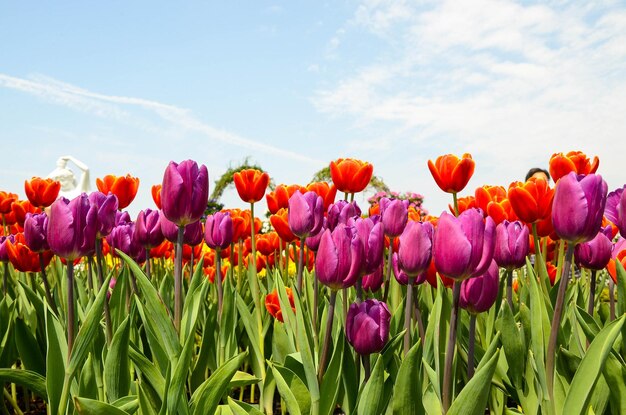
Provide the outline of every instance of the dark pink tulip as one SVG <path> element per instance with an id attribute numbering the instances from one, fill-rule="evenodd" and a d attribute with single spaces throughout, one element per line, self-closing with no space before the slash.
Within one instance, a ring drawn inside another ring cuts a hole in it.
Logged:
<path id="1" fill-rule="evenodd" d="M 208 246 L 213 249 L 221 248 L 222 249 L 226 248 L 233 242 L 233 222 L 229 212 L 216 212 L 216 213 L 207 217 L 205 225 L 205 241 Z"/>
<path id="2" fill-rule="evenodd" d="M 51 205 L 48 223 L 48 242 L 52 251 L 57 255 L 71 261 L 86 255 L 94 251 L 96 236 L 97 212 L 97 208 L 89 203 L 88 195 L 84 193 L 70 201 L 62 197 L 58 199 Z"/>
<path id="3" fill-rule="evenodd" d="M 393 272 L 397 282 L 402 285 L 408 285 L 409 280 L 409 276 L 400 266 L 400 262 L 398 257 L 398 253 L 394 253 L 392 259 Z M 427 272 L 422 273 L 417 275 L 417 279 L 413 283 L 418 285 L 424 282 L 427 278 Z M 415 275 L 410 277 L 415 278 Z"/>
<path id="4" fill-rule="evenodd" d="M 336 290 L 354 285 L 361 272 L 364 255 L 362 242 L 358 237 L 353 229 L 343 224 L 339 224 L 332 232 L 327 229 L 322 236 L 317 254 L 315 263 L 316 275 L 320 282 L 330 287 L 331 289 Z"/>
<path id="5" fill-rule="evenodd" d="M 380 265 L 372 272 L 363 276 L 362 279 L 362 290 L 373 293 L 379 291 L 383 283 L 383 265 L 381 260 Z"/>
<path id="6" fill-rule="evenodd" d="M 486 272 L 484 274 L 467 279 L 462 282 L 460 300 L 459 305 L 465 309 L 472 313 L 478 313 L 486 311 L 494 304 L 497 297 L 499 284 L 499 268 L 495 261 L 492 261 Z"/>
<path id="7" fill-rule="evenodd" d="M 114 194 L 110 193 L 107 196 L 100 192 L 92 192 L 89 196 L 89 201 L 92 206 L 95 206 L 97 214 L 96 217 L 96 238 L 102 238 L 106 236 L 110 233 L 114 226 L 118 224 L 118 215 L 122 215 L 118 210 L 118 199 Z M 125 213 L 128 218 L 127 222 L 130 222 L 130 218 L 126 212 Z"/>
<path id="8" fill-rule="evenodd" d="M 133 237 L 135 233 L 135 223 L 132 222 L 128 223 L 123 223 L 113 228 L 109 235 L 105 238 L 115 253 L 115 248 L 126 254 L 138 262 L 142 262 L 145 261 L 145 249 Z"/>
<path id="9" fill-rule="evenodd" d="M 42 252 L 49 249 L 47 238 L 48 216 L 44 213 L 37 214 L 27 213 L 24 223 L 24 236 L 26 245 L 34 252 Z"/>
<path id="10" fill-rule="evenodd" d="M 607 193 L 607 185 L 600 175 L 592 174 L 578 176 L 573 171 L 559 179 L 556 185 L 552 210 L 552 219 L 554 230 L 560 238 L 575 244 L 588 241 L 595 237 L 600 228 L 604 212 Z"/>
<path id="11" fill-rule="evenodd" d="M 425 272 L 429 265 L 432 257 L 433 225 L 429 222 L 418 222 L 410 221 L 406 226 L 399 239 L 399 246 L 397 255 L 398 263 L 398 268 L 405 272 L 408 276 L 415 277 Z"/>
<path id="12" fill-rule="evenodd" d="M 344 200 L 341 200 L 329 206 L 328 210 L 327 221 L 327 226 L 332 232 L 338 224 L 347 224 L 349 218 L 361 217 L 361 210 L 358 206 L 356 202 L 348 202 Z"/>
<path id="13" fill-rule="evenodd" d="M 133 239 L 144 248 L 152 248 L 161 244 L 165 239 L 161 229 L 160 218 L 161 216 L 159 210 L 152 210 L 148 208 L 139 212 L 135 225 Z"/>
<path id="14" fill-rule="evenodd" d="M 117 211 L 115 214 L 115 226 L 132 222 L 130 215 L 127 211 Z"/>
<path id="15" fill-rule="evenodd" d="M 525 264 L 526 257 L 529 251 L 529 228 L 525 226 L 519 221 L 510 222 L 505 220 L 496 226 L 495 248 L 493 258 L 499 266 L 511 270 L 521 267 Z"/>
<path id="16" fill-rule="evenodd" d="M 183 243 L 187 245 L 194 246 L 198 244 L 202 241 L 203 236 L 202 223 L 199 221 L 198 221 L 185 225 L 183 236 Z M 163 215 L 161 215 L 160 220 L 161 230 L 165 238 L 169 241 L 175 243 L 177 242 L 177 238 L 178 226 L 174 223 L 170 221 Z"/>
<path id="17" fill-rule="evenodd" d="M 470 277 L 483 274 L 489 266 L 492 260 L 495 242 L 495 224 L 490 217 L 484 218 L 481 210 L 474 208 L 462 212 L 457 218 L 443 211 L 440 217 L 434 234 L 433 255 L 436 269 L 442 274 L 452 279 L 461 280 Z"/>
<path id="18" fill-rule="evenodd" d="M 367 355 L 381 351 L 387 343 L 389 335 L 389 326 L 391 315 L 386 304 L 375 299 L 369 299 L 363 302 L 350 304 L 346 320 L 346 338 L 358 354 Z"/>
<path id="19" fill-rule="evenodd" d="M 380 220 L 379 216 L 375 215 L 367 218 L 349 218 L 348 225 L 354 227 L 363 245 L 365 259 L 362 274 L 370 274 L 380 267 L 383 259 L 384 237 L 383 230 L 383 226 Z"/>
<path id="20" fill-rule="evenodd" d="M 612 234 L 610 225 L 600 231 L 592 240 L 576 245 L 574 253 L 576 263 L 580 266 L 588 269 L 597 270 L 605 269 L 611 257 L 613 246 L 611 239 Z"/>
<path id="21" fill-rule="evenodd" d="M 310 191 L 303 194 L 298 190 L 289 198 L 288 205 L 288 223 L 291 230 L 294 235 L 300 238 L 315 235 L 319 232 L 322 226 L 324 215 L 324 208 L 323 199 L 314 192 Z"/>
<path id="22" fill-rule="evenodd" d="M 391 237 L 397 237 L 403 232 L 408 220 L 408 200 L 392 199 L 382 197 L 379 203 L 381 216 L 385 235 Z"/>
<path id="23" fill-rule="evenodd" d="M 323 217 L 322 225 L 320 229 L 317 233 L 316 235 L 307 237 L 305 240 L 305 245 L 306 243 L 307 248 L 314 252 L 317 252 L 321 239 L 323 233 L 327 228 L 327 219 Z"/>
<path id="24" fill-rule="evenodd" d="M 207 206 L 209 186 L 208 181 L 208 172 L 206 166 L 202 165 L 199 168 L 195 161 L 191 160 L 186 160 L 178 164 L 174 162 L 170 162 L 165 171 L 161 191 L 161 197 L 162 211 L 167 219 L 179 226 L 183 226 L 200 220 Z"/>
<path id="25" fill-rule="evenodd" d="M 617 226 L 622 237 L 626 237 L 626 190 L 626 184 L 623 188 L 619 188 L 608 194 L 606 202 L 605 213 L 604 213 L 608 220 Z"/>

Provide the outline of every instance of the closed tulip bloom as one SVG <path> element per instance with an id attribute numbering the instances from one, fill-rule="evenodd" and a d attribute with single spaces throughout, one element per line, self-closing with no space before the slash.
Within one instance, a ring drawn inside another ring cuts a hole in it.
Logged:
<path id="1" fill-rule="evenodd" d="M 256 244 L 257 252 L 263 255 L 267 256 L 272 254 L 279 249 L 279 235 L 275 232 L 267 232 L 269 233 L 255 235 L 256 239 L 257 237 Z"/>
<path id="2" fill-rule="evenodd" d="M 611 258 L 607 266 L 607 270 L 615 283 L 617 283 L 617 262 L 620 262 L 625 269 L 626 267 L 626 238 L 620 237 L 613 247 Z"/>
<path id="3" fill-rule="evenodd" d="M 328 209 L 327 220 L 328 229 L 333 230 L 339 224 L 347 224 L 349 218 L 361 217 L 361 210 L 358 206 L 356 202 L 348 202 L 344 200 L 341 200 L 331 205 Z"/>
<path id="4" fill-rule="evenodd" d="M 301 238 L 317 234 L 320 230 L 322 226 L 324 217 L 323 202 L 322 198 L 312 191 L 303 194 L 297 190 L 289 199 L 288 220 L 289 227 L 294 235 Z"/>
<path id="5" fill-rule="evenodd" d="M 571 172 L 584 175 L 596 172 L 599 166 L 599 160 L 597 156 L 591 160 L 583 153 L 579 151 L 570 151 L 565 155 L 562 153 L 554 153 L 550 159 L 549 168 L 550 174 L 555 183 L 562 177 Z"/>
<path id="6" fill-rule="evenodd" d="M 97 216 L 98 212 L 96 207 L 90 204 L 87 194 L 83 193 L 71 201 L 62 197 L 58 199 L 51 205 L 48 223 L 48 242 L 51 249 L 55 254 L 67 260 L 72 261 L 93 252 L 95 248 Z"/>
<path id="7" fill-rule="evenodd" d="M 123 223 L 113 228 L 111 232 L 106 238 L 107 241 L 112 249 L 112 253 L 117 256 L 115 249 L 119 250 L 132 258 L 137 262 L 141 262 L 145 261 L 145 250 L 134 237 L 135 231 L 135 223 Z"/>
<path id="8" fill-rule="evenodd" d="M 160 184 L 156 184 L 151 187 L 151 194 L 156 206 L 159 210 L 162 209 L 161 202 L 161 191 L 162 185 Z"/>
<path id="9" fill-rule="evenodd" d="M 492 261 L 486 272 L 484 274 L 467 279 L 462 282 L 459 305 L 471 313 L 478 313 L 487 311 L 494 304 L 497 297 L 499 285 L 499 268 L 495 261 Z"/>
<path id="10" fill-rule="evenodd" d="M 106 195 L 110 192 L 118 197 L 118 208 L 123 209 L 130 205 L 136 196 L 140 180 L 128 174 L 124 176 L 107 175 L 101 179 L 99 178 L 96 179 L 96 184 L 99 191 Z"/>
<path id="11" fill-rule="evenodd" d="M 45 213 L 35 214 L 28 213 L 24 223 L 24 236 L 26 244 L 33 252 L 42 252 L 50 249 L 47 240 L 47 234 L 48 218 Z"/>
<path id="12" fill-rule="evenodd" d="M 434 163 L 430 159 L 428 162 L 429 169 L 436 183 L 444 192 L 451 193 L 457 193 L 463 190 L 473 175 L 475 164 L 470 154 L 466 153 L 459 159 L 456 155 L 450 154 L 439 156 Z"/>
<path id="13" fill-rule="evenodd" d="M 445 212 L 441 215 L 434 234 L 433 255 L 436 268 L 439 272 L 452 279 L 461 280 L 484 273 L 492 260 L 495 242 L 495 224 L 489 216 L 485 220 L 480 210 L 476 209 L 471 209 L 460 214 L 458 218 Z"/>
<path id="14" fill-rule="evenodd" d="M 592 240 L 576 245 L 574 253 L 576 263 L 582 267 L 593 270 L 600 270 L 605 268 L 610 260 L 613 248 L 613 245 L 611 239 L 611 228 L 608 226 L 600 230 L 600 231 Z"/>
<path id="15" fill-rule="evenodd" d="M 203 235 L 202 223 L 199 221 L 184 225 L 183 242 L 186 245 L 194 246 L 198 244 L 202 241 Z M 170 221 L 164 216 L 160 216 L 160 222 L 161 230 L 165 238 L 166 239 L 171 242 L 176 243 L 177 239 L 178 229 L 177 225 Z"/>
<path id="16" fill-rule="evenodd" d="M 354 227 L 358 236 L 363 244 L 365 260 L 362 273 L 365 274 L 370 274 L 380 267 L 383 259 L 384 238 L 383 227 L 379 216 L 375 216 L 366 218 L 350 218 L 347 225 Z"/>
<path id="17" fill-rule="evenodd" d="M 515 214 L 522 221 L 530 224 L 541 221 L 550 215 L 551 208 L 554 192 L 554 190 L 549 187 L 548 182 L 542 179 L 532 177 L 524 183 L 520 182 L 511 183 L 508 190 L 508 198 Z"/>
<path id="18" fill-rule="evenodd" d="M 475 198 L 477 207 L 483 210 L 486 215 L 487 207 L 490 202 L 498 202 L 503 200 L 507 198 L 507 193 L 506 189 L 502 186 L 495 186 L 483 185 L 485 186 L 478 187 L 475 191 Z"/>
<path id="19" fill-rule="evenodd" d="M 191 160 L 186 160 L 178 164 L 174 162 L 170 162 L 165 171 L 161 191 L 162 214 L 169 220 L 179 226 L 183 226 L 198 221 L 202 216 L 207 205 L 209 188 L 208 181 L 208 172 L 206 166 L 202 165 L 199 167 L 195 161 Z"/>
<path id="20" fill-rule="evenodd" d="M 340 224 L 331 232 L 328 228 L 322 236 L 317 254 L 315 263 L 316 275 L 320 282 L 335 290 L 349 287 L 355 284 L 356 280 L 361 273 L 364 256 L 363 251 L 363 246 L 361 241 L 353 229 L 342 224 Z"/>
<path id="21" fill-rule="evenodd" d="M 431 223 L 427 222 L 409 222 L 399 239 L 399 247 L 397 255 L 398 261 L 398 267 L 408 275 L 412 277 L 415 277 L 425 272 L 431 262 L 432 254 L 433 227 Z"/>
<path id="22" fill-rule="evenodd" d="M 346 193 L 357 193 L 363 191 L 369 183 L 373 174 L 373 165 L 364 161 L 348 158 L 345 159 L 341 158 L 330 163 L 330 172 L 333 183 L 337 190 Z"/>
<path id="23" fill-rule="evenodd" d="M 269 184 L 270 178 L 267 173 L 256 169 L 244 169 L 234 174 L 233 178 L 238 194 L 243 201 L 249 203 L 254 203 L 259 201 L 262 199 Z"/>
<path id="24" fill-rule="evenodd" d="M 233 223 L 229 212 L 216 212 L 216 213 L 207 217 L 205 225 L 205 241 L 208 246 L 213 249 L 226 249 L 233 241 Z"/>
<path id="25" fill-rule="evenodd" d="M 361 281 L 363 290 L 371 293 L 379 291 L 384 281 L 383 276 L 383 264 L 381 260 L 381 264 L 372 272 L 363 276 Z"/>
<path id="26" fill-rule="evenodd" d="M 398 253 L 394 253 L 392 259 L 393 274 L 399 284 L 404 285 L 408 285 L 409 279 L 409 274 L 402 269 L 398 255 Z M 414 284 L 420 284 L 427 280 L 427 275 L 426 271 L 421 273 L 416 275 L 411 275 L 410 278 L 418 277 L 414 280 Z"/>
<path id="27" fill-rule="evenodd" d="M 383 197 L 379 203 L 384 232 L 386 236 L 393 237 L 397 237 L 403 232 L 408 220 L 408 200 L 390 199 Z"/>
<path id="28" fill-rule="evenodd" d="M 626 185 L 622 188 L 620 188 L 608 194 L 605 209 L 605 214 L 608 220 L 612 222 L 618 229 L 622 237 L 626 237 L 626 190 Z"/>
<path id="29" fill-rule="evenodd" d="M 11 212 L 12 204 L 18 200 L 18 195 L 16 194 L 3 191 L 0 191 L 0 214 L 7 214 Z"/>
<path id="30" fill-rule="evenodd" d="M 508 220 L 505 220 L 496 226 L 496 231 L 495 246 L 493 258 L 499 266 L 510 270 L 518 268 L 525 264 L 526 257 L 529 251 L 529 231 L 528 227 L 523 225 L 520 221 L 509 222 Z"/>
<path id="31" fill-rule="evenodd" d="M 165 239 L 161 229 L 160 219 L 162 214 L 157 210 L 146 209 L 139 212 L 135 225 L 133 239 L 140 245 L 145 248 L 152 248 L 161 244 Z"/>
<path id="32" fill-rule="evenodd" d="M 329 185 L 329 183 L 322 181 L 324 182 L 314 182 L 307 185 L 306 188 L 307 191 L 312 191 L 318 194 L 323 199 L 324 203 L 324 211 L 326 211 L 330 205 L 334 203 L 337 191 L 336 185 Z"/>
<path id="33" fill-rule="evenodd" d="M 118 211 L 118 198 L 113 194 L 106 194 L 99 192 L 93 192 L 88 196 L 90 204 L 96 209 L 96 224 L 95 224 L 97 236 L 99 238 L 106 237 L 117 223 L 117 219 L 119 215 L 123 215 Z M 127 222 L 129 222 L 130 218 L 127 212 L 122 213 L 128 218 Z"/>
<path id="34" fill-rule="evenodd" d="M 354 303 L 350 305 L 346 320 L 346 338 L 358 354 L 363 355 L 367 355 L 381 351 L 387 343 L 389 335 L 389 326 L 391 315 L 386 303 L 373 299 L 369 299 L 360 303 Z"/>
<path id="35" fill-rule="evenodd" d="M 277 289 L 275 289 L 265 297 L 265 305 L 270 315 L 271 315 L 275 318 L 281 322 L 284 322 L 282 310 L 280 306 L 280 302 L 278 294 Z M 285 287 L 286 293 L 289 300 L 290 305 L 294 313 L 296 312 L 293 294 L 292 288 Z"/>
<path id="36" fill-rule="evenodd" d="M 275 190 L 271 192 L 266 195 L 266 200 L 268 208 L 271 214 L 276 214 L 280 208 L 288 208 L 289 204 L 289 199 L 296 191 L 300 191 L 302 193 L 306 193 L 306 188 L 302 186 L 296 184 L 287 186 L 283 184 L 276 186 Z"/>
<path id="37" fill-rule="evenodd" d="M 270 222 L 272 226 L 279 236 L 284 242 L 289 243 L 297 240 L 297 238 L 290 229 L 288 221 L 288 213 L 287 209 L 281 209 L 275 214 L 270 216 Z"/>
<path id="38" fill-rule="evenodd" d="M 25 192 L 28 199 L 34 206 L 42 208 L 50 206 L 55 201 L 58 196 L 61 186 L 60 182 L 49 178 L 47 180 L 40 177 L 34 177 L 29 181 L 25 181 L 24 188 L 25 186 Z"/>
<path id="39" fill-rule="evenodd" d="M 606 183 L 600 175 L 592 174 L 584 176 L 579 176 L 572 172 L 562 177 L 557 184 L 555 192 L 552 210 L 552 221 L 555 231 L 559 237 L 574 244 L 588 241 L 595 237 L 600 228 L 604 212 L 608 188 Z"/>
<path id="40" fill-rule="evenodd" d="M 18 225 L 23 227 L 27 214 L 41 213 L 42 211 L 41 209 L 35 206 L 28 200 L 17 200 L 12 205 L 12 212 L 14 216 L 15 221 Z"/>

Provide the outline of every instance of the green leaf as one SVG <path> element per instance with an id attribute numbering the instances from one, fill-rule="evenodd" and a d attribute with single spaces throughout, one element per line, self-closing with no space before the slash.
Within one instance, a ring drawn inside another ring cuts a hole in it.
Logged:
<path id="1" fill-rule="evenodd" d="M 46 329 L 47 345 L 46 368 L 46 380 L 48 399 L 49 413 L 54 414 L 58 413 L 65 376 L 65 363 L 67 360 L 67 350 L 66 333 L 57 319 L 47 307 L 46 312 Z"/>
<path id="2" fill-rule="evenodd" d="M 43 376 L 45 373 L 45 361 L 35 337 L 27 327 L 23 319 L 19 318 L 15 320 L 15 329 L 14 334 L 16 347 L 21 360 L 25 368 L 38 373 Z"/>
<path id="3" fill-rule="evenodd" d="M 44 399 L 48 399 L 46 384 L 46 379 L 37 373 L 29 370 L 13 369 L 8 369 L 0 368 L 0 383 L 14 383 L 27 388 L 31 390 Z"/>
<path id="4" fill-rule="evenodd" d="M 487 406 L 492 379 L 495 372 L 500 354 L 498 350 L 475 374 L 469 382 L 464 387 L 459 394 L 454 400 L 446 415 L 483 415 Z"/>
<path id="5" fill-rule="evenodd" d="M 251 385 L 256 384 L 262 380 L 246 372 L 241 371 L 237 371 L 230 381 L 229 386 L 230 389 L 243 387 Z"/>
<path id="6" fill-rule="evenodd" d="M 251 405 L 246 403 L 234 400 L 228 396 L 228 404 L 230 408 L 234 415 L 263 415 L 263 413 Z"/>
<path id="7" fill-rule="evenodd" d="M 342 379 L 341 375 L 343 371 L 343 358 L 345 342 L 344 331 L 340 330 L 336 340 L 333 354 L 329 366 L 324 374 L 320 390 L 320 396 L 325 397 L 320 402 L 320 414 L 325 415 L 332 415 L 336 406 Z M 348 355 L 352 356 L 349 352 Z"/>
<path id="8" fill-rule="evenodd" d="M 527 277 L 529 281 L 530 297 L 531 338 L 530 346 L 535 360 L 535 368 L 537 372 L 537 377 L 542 389 L 543 395 L 546 399 L 548 395 L 547 386 L 545 362 L 545 351 L 547 347 L 545 343 L 545 337 L 543 321 L 546 317 L 545 304 L 543 300 L 543 294 L 540 292 L 532 266 L 527 258 Z"/>
<path id="9" fill-rule="evenodd" d="M 139 371 L 140 371 L 142 380 L 150 385 L 160 397 L 164 395 L 166 380 L 154 364 L 145 357 L 142 353 L 138 351 L 132 346 L 129 349 L 129 356 Z"/>
<path id="10" fill-rule="evenodd" d="M 108 400 L 112 402 L 128 394 L 130 386 L 129 355 L 130 317 L 129 315 L 121 324 L 118 328 L 113 337 L 110 348 L 105 359 L 104 370 L 105 383 Z"/>
<path id="11" fill-rule="evenodd" d="M 603 368 L 603 375 L 609 387 L 610 397 L 610 403 L 613 413 L 626 414 L 626 366 L 622 365 L 619 361 L 613 354 L 608 354 L 607 361 Z"/>
<path id="12" fill-rule="evenodd" d="M 85 398 L 78 397 L 74 399 L 74 404 L 77 412 L 81 415 L 128 415 L 128 413 L 112 405 L 96 400 Z"/>
<path id="13" fill-rule="evenodd" d="M 384 393 L 384 377 L 383 360 L 382 356 L 379 356 L 375 364 L 370 377 L 361 392 L 358 404 L 357 413 L 360 415 L 378 415 L 383 414 L 385 409 L 384 407 L 386 400 L 383 399 Z"/>
<path id="14" fill-rule="evenodd" d="M 395 381 L 392 406 L 393 410 L 393 414 L 409 415 L 410 414 L 424 414 L 424 408 L 422 402 L 422 393 L 421 362 L 422 358 L 421 347 L 421 342 L 419 341 L 412 347 L 404 358 Z"/>
<path id="15" fill-rule="evenodd" d="M 514 385 L 518 387 L 522 387 L 522 380 L 525 369 L 525 360 L 523 357 L 525 354 L 522 337 L 523 335 L 518 328 L 511 310 L 507 302 L 501 308 L 501 316 L 502 320 L 501 329 L 502 334 L 501 339 L 508 365 L 510 369 L 509 373 Z"/>
<path id="16" fill-rule="evenodd" d="M 586 413 L 591 394 L 602 369 L 615 341 L 619 335 L 625 320 L 624 315 L 605 327 L 596 337 L 585 354 L 571 383 L 570 388 L 564 403 L 563 414 Z"/>
<path id="17" fill-rule="evenodd" d="M 184 387 L 190 367 L 193 348 L 195 344 L 195 325 L 196 321 L 193 321 L 191 325 L 191 335 L 188 336 L 181 354 L 176 363 L 167 393 L 168 412 L 171 414 L 175 414 L 181 397 L 184 393 Z M 188 413 L 186 405 L 182 405 L 184 413 Z"/>
<path id="18" fill-rule="evenodd" d="M 310 410 L 311 402 L 309 394 L 305 384 L 302 381 L 296 374 L 287 368 L 273 364 L 269 367 L 271 367 L 279 393 L 285 402 L 288 412 L 293 415 L 307 414 Z"/>
<path id="19" fill-rule="evenodd" d="M 313 359 L 312 350 L 312 340 L 309 336 L 304 320 L 304 310 L 301 303 L 300 297 L 295 289 L 293 293 L 296 310 L 297 340 L 298 347 L 300 351 L 301 356 L 306 378 L 307 387 L 311 396 L 312 406 L 316 409 L 320 398 L 319 385 L 317 379 L 316 367 Z"/>

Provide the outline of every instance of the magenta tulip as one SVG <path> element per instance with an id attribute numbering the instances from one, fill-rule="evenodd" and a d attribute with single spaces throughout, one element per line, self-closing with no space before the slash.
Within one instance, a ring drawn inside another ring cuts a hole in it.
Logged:
<path id="1" fill-rule="evenodd" d="M 608 194 L 606 202 L 605 213 L 604 213 L 608 220 L 615 224 L 619 230 L 621 236 L 626 238 L 626 190 L 626 184 L 623 188 L 619 188 Z"/>
<path id="2" fill-rule="evenodd" d="M 229 212 L 216 212 L 216 213 L 207 217 L 205 225 L 205 241 L 208 246 L 213 249 L 226 249 L 233 241 L 233 222 Z"/>
<path id="3" fill-rule="evenodd" d="M 389 309 L 385 303 L 374 299 L 369 299 L 363 302 L 350 304 L 346 320 L 346 337 L 357 353 L 364 355 L 368 355 L 372 353 L 380 352 L 387 343 L 389 335 L 389 327 L 391 316 Z"/>
<path id="4" fill-rule="evenodd" d="M 48 242 L 52 251 L 57 255 L 71 261 L 86 255 L 94 251 L 96 235 L 97 209 L 89 203 L 87 194 L 83 193 L 71 201 L 62 197 L 58 199 L 51 205 L 48 223 Z"/>
<path id="5" fill-rule="evenodd" d="M 582 267 L 593 270 L 600 270 L 605 268 L 611 258 L 613 247 L 611 239 L 612 234 L 610 225 L 600 230 L 592 240 L 576 245 L 574 253 L 575 262 Z"/>
<path id="6" fill-rule="evenodd" d="M 383 282 L 383 265 L 381 260 L 381 264 L 372 272 L 363 276 L 361 281 L 363 290 L 369 292 L 373 293 L 379 291 L 382 286 Z"/>
<path id="7" fill-rule="evenodd" d="M 525 263 L 529 250 L 529 228 L 525 226 L 519 221 L 510 222 L 505 220 L 496 226 L 495 235 L 495 246 L 493 258 L 500 267 L 510 270 L 522 267 Z"/>
<path id="8" fill-rule="evenodd" d="M 202 228 L 202 224 L 199 220 L 188 224 L 184 226 L 183 241 L 184 244 L 192 246 L 198 245 L 202 241 L 203 235 Z M 176 243 L 177 241 L 178 226 L 169 220 L 163 215 L 161 215 L 160 220 L 161 231 L 166 239 L 171 242 Z"/>
<path id="9" fill-rule="evenodd" d="M 332 232 L 338 224 L 347 224 L 349 218 L 361 217 L 361 210 L 358 206 L 356 202 L 348 202 L 344 200 L 339 201 L 330 205 L 328 209 L 327 222 L 327 226 Z"/>
<path id="10" fill-rule="evenodd" d="M 118 199 L 114 194 L 110 193 L 107 196 L 100 192 L 92 192 L 89 196 L 89 201 L 91 205 L 95 207 L 97 213 L 96 216 L 96 238 L 102 238 L 106 236 L 110 233 L 114 226 L 118 224 L 118 215 L 122 215 L 118 210 Z M 127 222 L 129 222 L 130 218 L 126 212 L 125 213 L 128 218 Z"/>
<path id="11" fill-rule="evenodd" d="M 379 202 L 381 216 L 385 235 L 389 237 L 397 237 L 403 232 L 408 220 L 408 207 L 409 203 L 408 200 L 391 199 L 383 197 Z"/>
<path id="12" fill-rule="evenodd" d="M 153 210 L 148 208 L 139 212 L 135 225 L 133 239 L 139 244 L 145 248 L 152 248 L 161 244 L 165 239 L 161 229 L 160 218 L 161 220 L 161 213 L 157 210 Z"/>
<path id="13" fill-rule="evenodd" d="M 323 199 L 314 192 L 310 191 L 303 194 L 298 190 L 289 198 L 288 205 L 288 224 L 293 234 L 299 238 L 303 238 L 312 235 L 316 235 L 320 230 L 322 226 L 324 215 L 324 208 Z"/>
<path id="14" fill-rule="evenodd" d="M 161 191 L 161 197 L 162 211 L 167 219 L 179 226 L 183 226 L 200 220 L 207 206 L 209 186 L 208 183 L 208 172 L 206 166 L 202 165 L 199 168 L 195 161 L 191 160 L 186 160 L 178 164 L 174 162 L 170 162 L 165 171 Z"/>
<path id="15" fill-rule="evenodd" d="M 335 290 L 352 286 L 356 281 L 361 272 L 364 255 L 362 242 L 358 237 L 355 230 L 340 223 L 332 232 L 327 229 L 322 236 L 316 258 L 315 266 L 317 278 L 324 284 Z"/>
<path id="16" fill-rule="evenodd" d="M 375 215 L 367 218 L 351 218 L 347 221 L 349 226 L 353 226 L 356 231 L 357 235 L 360 239 L 364 249 L 364 254 L 365 260 L 363 265 L 362 275 L 370 274 L 380 267 L 383 257 L 384 240 L 383 227 L 379 216 Z"/>
<path id="17" fill-rule="evenodd" d="M 484 274 L 467 279 L 462 282 L 459 305 L 471 313 L 478 313 L 486 311 L 494 304 L 497 297 L 499 284 L 499 269 L 496 262 L 492 261 L 486 272 Z"/>
<path id="18" fill-rule="evenodd" d="M 24 223 L 24 236 L 26 245 L 34 252 L 42 252 L 49 249 L 47 238 L 48 216 L 44 213 L 37 214 L 27 213 Z"/>
<path id="19" fill-rule="evenodd" d="M 433 225 L 429 222 L 418 222 L 410 221 L 406 226 L 399 239 L 399 245 L 397 257 L 398 268 L 411 277 L 415 277 L 425 272 L 429 265 L 432 257 Z"/>

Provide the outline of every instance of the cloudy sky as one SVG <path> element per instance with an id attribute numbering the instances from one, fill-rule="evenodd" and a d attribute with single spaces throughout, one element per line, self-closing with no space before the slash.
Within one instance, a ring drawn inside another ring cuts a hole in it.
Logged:
<path id="1" fill-rule="evenodd" d="M 49 174 L 58 157 L 70 154 L 90 166 L 93 190 L 96 176 L 133 174 L 142 180 L 132 211 L 151 206 L 150 186 L 160 182 L 167 162 L 192 158 L 208 166 L 211 181 L 248 157 L 266 169 L 277 183 L 308 183 L 314 173 L 338 157 L 354 157 L 373 162 L 376 174 L 394 190 L 424 193 L 426 208 L 439 215 L 450 199 L 437 188 L 427 168 L 427 161 L 445 153 L 472 153 L 477 167 L 465 193 L 483 184 L 505 185 L 522 178 L 531 166 L 546 166 L 552 153 L 579 150 L 600 157 L 600 170 L 611 190 L 626 183 L 626 5 L 619 1 L 432 1 L 339 0 L 326 3 L 291 1 L 206 2 L 126 1 L 94 2 L 5 2 L 0 8 L 0 188 L 23 194 L 23 179 Z M 227 205 L 239 205 L 234 188 L 223 197 Z"/>

